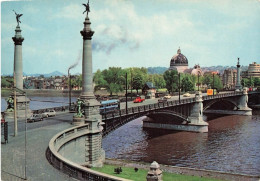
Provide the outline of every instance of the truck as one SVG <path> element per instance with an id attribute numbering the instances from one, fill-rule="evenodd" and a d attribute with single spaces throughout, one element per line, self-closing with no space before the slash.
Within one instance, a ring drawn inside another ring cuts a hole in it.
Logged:
<path id="1" fill-rule="evenodd" d="M 142 97 L 136 97 L 133 102 L 136 103 L 140 103 L 144 101 L 145 99 L 140 98 Z"/>

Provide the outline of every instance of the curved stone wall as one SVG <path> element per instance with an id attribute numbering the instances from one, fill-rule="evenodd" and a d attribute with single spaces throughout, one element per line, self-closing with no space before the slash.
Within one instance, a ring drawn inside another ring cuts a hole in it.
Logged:
<path id="1" fill-rule="evenodd" d="M 60 149 L 65 145 L 70 143 L 71 141 L 81 137 L 89 134 L 89 126 L 90 125 L 86 124 L 85 125 L 73 127 L 65 130 L 57 134 L 50 140 L 49 145 L 49 146 L 46 151 L 46 156 L 48 160 L 53 166 L 66 174 L 79 180 L 88 181 L 130 181 L 127 179 L 125 179 L 98 172 L 82 166 L 71 161 L 66 158 L 63 157 L 59 152 Z"/>

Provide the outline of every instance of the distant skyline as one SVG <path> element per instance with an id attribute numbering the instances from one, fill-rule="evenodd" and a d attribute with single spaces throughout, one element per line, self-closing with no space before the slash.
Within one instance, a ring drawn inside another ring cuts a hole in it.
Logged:
<path id="1" fill-rule="evenodd" d="M 89 15 L 92 30 L 95 31 L 92 40 L 92 47 L 93 71 L 105 69 L 112 66 L 125 68 L 130 67 L 169 67 L 172 56 L 176 54 L 179 47 L 184 55 L 188 58 L 190 68 L 199 63 L 203 67 L 220 65 L 227 66 L 235 66 L 239 56 L 241 65 L 247 66 L 253 62 L 259 63 L 260 55 L 260 0 L 224 0 L 216 1 L 194 0 L 138 0 L 133 1 L 125 0 L 90 0 L 90 11 Z M 82 14 L 85 9 L 82 3 L 87 3 L 87 0 L 34 0 L 30 1 L 1 1 L 1 74 L 13 74 L 14 45 L 12 39 L 15 33 L 16 21 L 13 10 L 24 15 L 20 18 L 21 22 L 22 35 L 25 39 L 23 43 L 23 72 L 30 74 L 45 74 L 56 71 L 67 73 L 68 68 L 76 62 L 80 62 L 70 73 L 81 73 L 82 39 L 80 32 L 83 28 L 83 22 L 86 14 Z"/>

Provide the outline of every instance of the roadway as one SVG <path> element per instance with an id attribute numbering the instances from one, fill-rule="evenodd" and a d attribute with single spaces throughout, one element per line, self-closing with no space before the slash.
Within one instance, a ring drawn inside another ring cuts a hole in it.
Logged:
<path id="1" fill-rule="evenodd" d="M 128 106 L 128 108 L 139 106 L 153 104 L 158 103 L 158 99 L 160 98 L 157 98 L 153 99 L 144 99 L 146 100 L 141 103 L 133 103 L 133 101 L 129 101 L 127 102 Z M 173 96 L 169 99 L 166 100 L 168 101 L 172 101 L 179 100 L 179 96 Z M 190 97 L 183 97 L 183 95 L 180 96 L 180 99 L 184 99 L 193 98 L 195 97 L 195 94 L 190 94 Z M 120 107 L 121 109 L 125 109 L 126 105 L 125 101 L 124 103 L 123 101 L 121 104 L 120 102 Z M 202 95 L 204 96 L 208 94 L 204 93 Z"/>
<path id="2" fill-rule="evenodd" d="M 9 139 L 7 144 L 1 144 L 1 180 L 14 180 L 21 181 L 25 174 L 25 144 L 26 146 L 26 163 L 27 167 L 26 171 L 27 175 L 27 180 L 44 180 L 48 181 L 57 180 L 76 180 L 64 174 L 50 165 L 45 156 L 45 152 L 48 146 L 50 140 L 55 134 L 68 128 L 72 127 L 71 122 L 73 114 L 65 113 L 61 113 L 54 117 L 46 118 L 43 121 L 31 123 L 27 123 L 27 135 L 25 140 L 25 124 L 24 120 L 18 120 L 18 135 L 15 137 L 13 137 L 13 122 L 9 122 Z"/>

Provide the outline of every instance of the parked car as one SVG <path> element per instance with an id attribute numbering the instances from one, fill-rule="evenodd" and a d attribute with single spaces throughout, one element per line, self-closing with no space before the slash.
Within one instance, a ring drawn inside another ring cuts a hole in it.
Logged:
<path id="1" fill-rule="evenodd" d="M 142 97 L 136 97 L 133 102 L 136 103 L 140 103 L 144 101 L 145 99 L 140 98 Z"/>
<path id="2" fill-rule="evenodd" d="M 158 103 L 162 103 L 167 102 L 167 98 L 163 97 L 162 97 L 158 99 Z"/>
<path id="3" fill-rule="evenodd" d="M 169 99 L 172 97 L 170 96 L 172 95 L 168 94 L 164 96 L 164 98 Z"/>
<path id="4" fill-rule="evenodd" d="M 50 110 L 48 111 L 43 113 L 42 116 L 45 117 L 56 116 L 56 114 L 55 110 Z"/>
<path id="5" fill-rule="evenodd" d="M 183 93 L 183 97 L 190 97 L 190 94 L 189 93 L 185 93 L 184 95 Z"/>
<path id="6" fill-rule="evenodd" d="M 27 122 L 34 122 L 39 121 L 43 121 L 43 118 L 41 114 L 32 114 L 30 118 L 27 118 Z"/>

